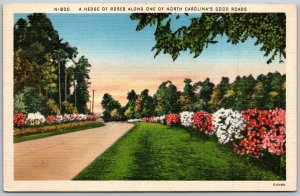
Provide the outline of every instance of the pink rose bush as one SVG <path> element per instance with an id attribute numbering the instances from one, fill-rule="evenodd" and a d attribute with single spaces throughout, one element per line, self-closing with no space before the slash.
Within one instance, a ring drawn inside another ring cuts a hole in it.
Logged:
<path id="1" fill-rule="evenodd" d="M 213 135 L 215 131 L 213 127 L 212 120 L 213 122 L 213 116 L 207 112 L 203 111 L 199 111 L 194 113 L 193 122 L 193 127 L 196 129 L 198 129 L 208 135 Z"/>
<path id="2" fill-rule="evenodd" d="M 276 109 L 274 110 L 270 110 L 269 113 L 268 118 L 270 119 L 269 124 L 270 131 L 265 134 L 262 141 L 262 148 L 267 149 L 271 154 L 275 154 L 278 155 L 286 153 L 286 145 L 285 147 L 286 141 L 286 122 L 285 117 L 286 115 L 285 110 L 281 109 Z"/>
<path id="3" fill-rule="evenodd" d="M 280 155 L 285 153 L 285 144 L 286 140 L 285 129 L 285 111 L 282 109 L 277 109 L 268 111 L 266 110 L 249 109 L 242 112 L 246 125 L 245 130 L 243 134 L 243 138 L 233 143 L 234 147 L 234 151 L 240 154 L 251 154 L 257 157 L 263 156 L 264 149 L 265 150 L 272 154 Z"/>
<path id="4" fill-rule="evenodd" d="M 26 115 L 22 113 L 18 113 L 14 115 L 14 122 L 13 122 L 16 127 L 21 127 L 25 125 L 26 123 Z"/>
<path id="5" fill-rule="evenodd" d="M 166 115 L 166 124 L 169 125 L 179 125 L 180 123 L 180 115 L 178 114 L 170 114 Z"/>

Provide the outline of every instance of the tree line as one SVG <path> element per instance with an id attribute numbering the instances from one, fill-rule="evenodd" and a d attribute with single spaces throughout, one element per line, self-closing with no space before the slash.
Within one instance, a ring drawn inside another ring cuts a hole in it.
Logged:
<path id="1" fill-rule="evenodd" d="M 58 32 L 54 28 L 51 21 L 45 14 L 39 13 L 35 13 L 27 16 L 27 18 L 21 18 L 14 24 L 14 113 L 18 112 L 29 113 L 38 111 L 45 115 L 63 113 L 88 113 L 87 103 L 89 100 L 89 94 L 88 89 L 90 85 L 89 78 L 90 65 L 86 56 L 82 56 L 76 61 L 78 50 L 60 37 Z M 73 65 L 67 66 L 68 63 Z"/>
<path id="2" fill-rule="evenodd" d="M 222 108 L 229 109 L 229 108 L 240 111 L 250 108 L 264 109 L 285 108 L 286 106 L 286 75 L 275 71 L 274 73 L 262 74 L 255 78 L 251 75 L 240 77 L 242 76 L 237 76 L 233 82 L 230 82 L 228 77 L 222 77 L 220 83 L 214 84 L 208 77 L 203 81 L 194 82 L 188 78 L 184 80 L 184 86 L 182 91 L 179 91 L 175 85 L 170 81 L 166 81 L 160 84 L 153 96 L 149 95 L 149 90 L 145 89 L 139 95 L 132 89 L 127 95 L 127 103 L 124 107 L 108 93 L 104 94 L 101 104 L 104 110 L 103 117 L 105 121 L 116 120 L 124 120 L 128 119 L 163 115 L 171 113 L 178 113 L 184 111 L 193 111 L 204 110 L 210 112 L 214 112 Z"/>

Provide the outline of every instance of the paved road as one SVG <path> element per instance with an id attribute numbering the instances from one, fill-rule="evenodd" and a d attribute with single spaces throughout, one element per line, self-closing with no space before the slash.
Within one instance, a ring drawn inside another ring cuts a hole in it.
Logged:
<path id="1" fill-rule="evenodd" d="M 23 142 L 14 144 L 14 174 L 15 180 L 70 180 L 110 146 L 119 138 L 134 126 L 123 122 L 111 122 L 102 127 L 85 130 L 66 134 L 58 135 L 46 138 Z"/>

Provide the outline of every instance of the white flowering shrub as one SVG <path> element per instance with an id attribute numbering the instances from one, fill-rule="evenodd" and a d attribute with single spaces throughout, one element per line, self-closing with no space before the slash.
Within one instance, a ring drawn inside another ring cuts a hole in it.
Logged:
<path id="1" fill-rule="evenodd" d="M 217 135 L 218 140 L 221 144 L 225 144 L 234 139 L 232 138 L 238 139 L 242 137 L 241 133 L 244 129 L 246 124 L 244 120 L 243 115 L 237 111 L 233 111 L 232 109 L 226 109 L 222 108 L 213 114 L 213 124 L 215 131 L 216 137 Z"/>
<path id="2" fill-rule="evenodd" d="M 154 117 L 154 122 L 160 123 L 164 123 L 165 119 L 165 115 L 161 115 L 163 116 Z"/>
<path id="3" fill-rule="evenodd" d="M 139 119 L 129 119 L 127 122 L 129 123 L 140 122 L 143 120 Z"/>
<path id="4" fill-rule="evenodd" d="M 26 124 L 33 126 L 36 125 L 40 125 L 44 123 L 45 121 L 45 117 L 41 114 L 38 112 L 34 113 L 29 113 L 27 116 L 26 120 Z"/>
<path id="5" fill-rule="evenodd" d="M 82 121 L 82 120 L 86 120 L 87 119 L 87 115 L 83 114 L 78 114 L 77 117 L 76 121 L 77 120 Z"/>
<path id="6" fill-rule="evenodd" d="M 63 115 L 56 115 L 55 121 L 58 123 L 66 122 L 65 121 L 65 119 Z"/>
<path id="7" fill-rule="evenodd" d="M 181 125 L 187 127 L 192 127 L 193 125 L 193 119 L 194 113 L 192 112 L 185 111 L 180 113 Z"/>

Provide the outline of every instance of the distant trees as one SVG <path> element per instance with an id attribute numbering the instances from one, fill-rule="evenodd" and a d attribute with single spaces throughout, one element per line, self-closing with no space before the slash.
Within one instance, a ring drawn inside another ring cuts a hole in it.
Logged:
<path id="1" fill-rule="evenodd" d="M 136 101 L 138 97 L 138 96 L 134 90 L 132 90 L 127 94 L 127 98 L 128 102 L 125 107 L 124 109 L 125 113 L 124 111 L 125 118 L 130 119 L 135 118 L 135 114 L 134 110 Z"/>
<path id="2" fill-rule="evenodd" d="M 14 24 L 14 97 L 17 101 L 15 111 L 21 110 L 26 113 L 39 111 L 44 114 L 53 112 L 53 108 L 59 108 L 59 112 L 62 113 L 69 111 L 77 111 L 76 105 L 80 113 L 87 113 L 86 103 L 89 99 L 88 92 L 89 83 L 88 81 L 89 77 L 88 74 L 90 66 L 86 58 L 81 57 L 76 64 L 75 59 L 78 52 L 76 47 L 70 46 L 69 42 L 64 42 L 57 31 L 53 27 L 52 23 L 46 14 L 36 13 L 27 16 L 27 19 L 21 18 Z M 23 97 L 29 94 L 36 99 L 34 106 Z M 75 65 L 71 68 L 66 65 L 68 61 L 72 61 Z M 72 95 L 70 90 L 73 85 L 73 93 L 77 94 L 77 100 L 75 95 Z M 78 85 L 74 86 L 77 81 Z"/>
<path id="3" fill-rule="evenodd" d="M 102 105 L 104 109 L 104 114 L 106 120 L 111 120 L 115 119 L 111 114 L 112 110 L 116 110 L 114 113 L 118 112 L 119 120 L 125 119 L 157 116 L 172 113 L 178 113 L 184 111 L 192 111 L 203 110 L 211 112 L 217 111 L 221 108 L 238 110 L 241 111 L 250 108 L 266 109 L 283 108 L 285 109 L 285 100 L 286 78 L 285 74 L 281 75 L 279 72 L 276 72 L 265 75 L 261 74 L 256 79 L 251 75 L 242 77 L 238 76 L 231 84 L 228 77 L 222 77 L 220 83 L 216 84 L 212 83 L 208 77 L 203 81 L 198 81 L 193 84 L 191 79 L 188 78 L 184 80 L 184 84 L 183 91 L 178 91 L 175 85 L 170 81 L 166 81 L 162 83 L 154 94 L 153 97 L 149 95 L 148 89 L 144 89 L 139 96 L 133 89 L 127 95 L 128 102 L 125 107 L 122 108 L 120 104 L 109 95 L 105 94 L 103 98 Z M 124 114 L 117 111 L 125 111 Z"/>
<path id="4" fill-rule="evenodd" d="M 106 93 L 105 93 L 102 100 L 101 104 L 103 109 L 104 109 L 103 116 L 103 120 L 107 121 L 112 120 L 119 120 L 119 118 L 121 107 L 120 103 L 113 98 L 110 94 Z"/>

